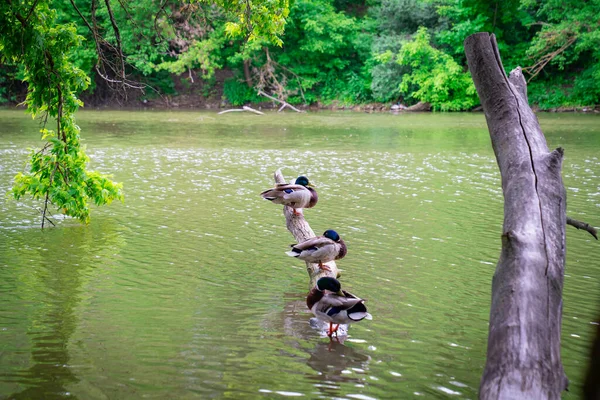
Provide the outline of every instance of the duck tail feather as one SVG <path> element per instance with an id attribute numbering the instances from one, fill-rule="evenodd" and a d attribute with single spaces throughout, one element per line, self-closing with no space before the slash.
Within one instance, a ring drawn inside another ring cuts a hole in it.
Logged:
<path id="1" fill-rule="evenodd" d="M 359 321 L 365 319 L 372 319 L 372 316 L 367 312 L 354 312 L 352 313 L 348 313 L 348 317 L 352 320 L 355 321 Z"/>

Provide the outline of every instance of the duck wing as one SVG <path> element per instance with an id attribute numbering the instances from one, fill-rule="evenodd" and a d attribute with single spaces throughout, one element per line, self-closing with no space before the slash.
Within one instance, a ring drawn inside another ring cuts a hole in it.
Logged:
<path id="1" fill-rule="evenodd" d="M 291 206 L 295 208 L 302 208 L 310 204 L 312 197 L 311 192 L 305 187 L 301 185 L 289 184 L 278 184 L 275 188 L 267 190 L 261 193 L 261 195 L 264 199 L 269 200 L 277 204 L 283 204 Z"/>
<path id="2" fill-rule="evenodd" d="M 316 250 L 328 245 L 333 245 L 337 243 L 323 236 L 318 236 L 313 238 L 312 238 L 300 243 L 292 245 L 292 249 L 302 251 L 312 249 Z"/>
<path id="3" fill-rule="evenodd" d="M 293 192 L 293 191 L 297 191 L 308 190 L 304 186 L 300 185 L 292 184 L 278 184 L 273 188 L 263 191 L 260 195 L 265 198 L 275 196 L 279 197 Z"/>
<path id="4" fill-rule="evenodd" d="M 333 294 L 329 294 L 323 297 L 319 302 L 319 311 L 324 314 L 335 323 L 348 323 L 360 321 L 364 319 L 371 320 L 372 316 L 368 312 L 363 299 L 361 299 L 344 291 L 344 294 L 347 294 L 352 297 L 344 297 Z"/>
<path id="5" fill-rule="evenodd" d="M 354 321 L 359 321 L 363 319 L 371 320 L 372 318 L 371 314 L 368 312 L 366 307 L 364 303 L 365 299 L 360 299 L 361 301 L 357 303 L 348 309 L 347 310 L 347 317 Z M 344 290 L 341 290 L 347 298 L 359 299 L 358 297 Z"/>
<path id="6" fill-rule="evenodd" d="M 338 312 L 342 310 L 347 310 L 363 302 L 363 300 L 357 297 L 351 298 L 343 297 L 336 294 L 325 294 L 319 303 L 323 305 L 323 308 L 334 308 L 338 310 Z"/>
<path id="7" fill-rule="evenodd" d="M 364 303 L 360 302 L 355 305 L 347 310 L 347 315 L 350 320 L 355 321 L 359 321 L 363 319 L 372 320 L 372 317 L 370 313 L 368 313 L 367 309 Z"/>

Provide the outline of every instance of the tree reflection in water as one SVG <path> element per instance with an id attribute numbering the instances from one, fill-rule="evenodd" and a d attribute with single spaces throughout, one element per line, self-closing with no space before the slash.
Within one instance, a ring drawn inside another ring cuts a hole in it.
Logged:
<path id="1" fill-rule="evenodd" d="M 90 291 L 90 282 L 94 282 L 94 277 L 110 264 L 109 259 L 118 253 L 124 242 L 113 221 L 101 221 L 89 226 L 64 227 L 37 232 L 35 238 L 35 246 L 28 245 L 32 235 L 22 237 L 21 251 L 13 256 L 33 262 L 32 268 L 18 270 L 18 277 L 28 290 L 22 290 L 19 296 L 33 304 L 39 304 L 27 316 L 29 321 L 25 331 L 32 347 L 18 350 L 30 353 L 30 366 L 26 369 L 15 368 L 8 374 L 8 379 L 23 388 L 9 395 L 9 399 L 33 399 L 78 398 L 70 391 L 80 380 L 72 364 L 69 346 L 72 335 L 78 328 L 81 310 L 77 312 L 86 293 Z M 27 262 L 21 261 L 16 265 L 27 265 Z"/>

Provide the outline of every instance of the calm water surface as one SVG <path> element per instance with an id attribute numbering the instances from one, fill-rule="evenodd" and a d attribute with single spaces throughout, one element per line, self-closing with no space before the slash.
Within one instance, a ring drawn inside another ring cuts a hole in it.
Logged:
<path id="1" fill-rule="evenodd" d="M 77 116 L 91 159 L 90 168 L 111 174 L 125 185 L 126 203 L 94 209 L 88 227 L 69 219 L 58 221 L 58 227 L 40 231 L 39 204 L 0 196 L 0 398 L 19 399 L 79 398 L 84 399 L 238 399 L 299 397 L 348 399 L 475 398 L 485 360 L 491 280 L 499 254 L 503 204 L 499 176 L 482 114 L 373 115 L 341 113 L 289 114 L 264 116 L 189 112 L 113 112 L 81 111 Z M 280 166 L 288 179 L 304 173 L 319 187 L 320 203 L 305 214 L 316 232 L 335 228 L 349 244 L 348 256 L 339 262 L 344 287 L 366 298 L 374 320 L 353 325 L 345 343 L 330 342 L 311 329 L 304 299 L 309 281 L 303 264 L 284 255 L 293 238 L 286 229 L 280 208 L 260 199 L 258 193 L 272 185 L 272 172 Z M 562 356 L 572 387 L 564 398 L 578 398 L 594 321 L 600 308 L 599 267 L 600 244 L 584 233 L 568 228 L 567 275 L 565 279 Z M 550 146 L 566 148 L 564 172 L 569 216 L 600 225 L 600 117 L 562 114 L 539 116 Z M 13 176 L 24 169 L 28 147 L 39 147 L 37 123 L 20 111 L 0 111 L 0 194 L 9 190 Z"/>

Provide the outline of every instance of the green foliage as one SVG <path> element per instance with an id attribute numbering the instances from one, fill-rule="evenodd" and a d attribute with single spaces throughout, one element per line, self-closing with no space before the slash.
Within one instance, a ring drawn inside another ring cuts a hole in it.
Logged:
<path id="1" fill-rule="evenodd" d="M 3 74 L 1 74 L 0 77 L 0 104 L 8 102 L 8 101 L 12 100 L 8 90 L 8 85 L 10 78 Z"/>
<path id="2" fill-rule="evenodd" d="M 586 69 L 574 79 L 574 85 L 572 95 L 572 101 L 578 105 L 592 105 L 600 103 L 600 62 L 597 61 L 591 66 Z"/>
<path id="3" fill-rule="evenodd" d="M 157 71 L 165 70 L 175 74 L 180 74 L 191 69 L 200 69 L 202 72 L 202 78 L 207 79 L 211 78 L 214 74 L 215 70 L 221 68 L 217 51 L 222 45 L 222 41 L 214 38 L 210 38 L 205 40 L 193 41 L 187 51 L 179 56 L 176 60 L 163 62 L 156 66 Z"/>
<path id="4" fill-rule="evenodd" d="M 409 68 L 399 65 L 395 59 L 395 54 L 397 54 L 406 38 L 406 36 L 393 33 L 383 35 L 374 40 L 372 47 L 373 55 L 368 61 L 369 68 L 372 76 L 371 88 L 373 99 L 380 102 L 397 101 L 402 97 L 400 90 L 403 75 L 409 72 Z"/>
<path id="5" fill-rule="evenodd" d="M 528 85 L 528 92 L 529 102 L 536 104 L 543 110 L 553 109 L 558 107 L 571 105 L 569 99 L 569 94 L 563 82 L 533 82 Z"/>
<path id="6" fill-rule="evenodd" d="M 303 91 L 307 102 L 340 100 L 344 102 L 356 103 L 370 99 L 370 72 L 364 69 L 365 61 L 370 55 L 371 35 L 366 34 L 360 29 L 369 30 L 368 23 L 349 16 L 336 10 L 330 0 L 296 0 L 291 9 L 284 39 L 285 46 L 281 48 L 270 48 L 270 55 L 281 67 L 279 71 L 284 76 L 281 80 L 286 81 L 286 88 L 295 95 L 294 100 L 300 100 L 299 92 Z M 294 71 L 290 74 L 285 75 L 286 71 Z"/>
<path id="7" fill-rule="evenodd" d="M 402 78 L 408 71 L 408 69 L 393 61 L 374 65 L 371 70 L 372 77 L 371 88 L 373 99 L 379 102 L 385 102 L 396 101 L 403 96 L 400 90 L 400 85 L 402 82 Z"/>
<path id="8" fill-rule="evenodd" d="M 329 103 L 404 102 L 429 101 L 438 110 L 467 110 L 477 103 L 467 71 L 462 42 L 468 35 L 480 31 L 493 32 L 497 38 L 504 65 L 509 70 L 521 65 L 531 80 L 530 100 L 545 108 L 563 105 L 590 105 L 600 103 L 600 22 L 600 0 L 512 0 L 500 1 L 478 0 L 297 0 L 209 1 L 205 0 L 110 2 L 120 36 L 119 41 L 106 2 L 98 1 L 93 19 L 89 0 L 73 0 L 78 12 L 69 1 L 43 0 L 42 6 L 54 10 L 53 26 L 75 26 L 75 33 L 85 39 L 69 49 L 69 61 L 92 78 L 93 89 L 99 62 L 97 48 L 103 49 L 105 62 L 115 64 L 115 49 L 120 43 L 125 59 L 125 72 L 157 89 L 162 94 L 176 95 L 174 75 L 182 75 L 177 81 L 177 88 L 199 93 L 200 87 L 217 94 L 223 85 L 224 97 L 234 105 L 263 100 L 255 94 L 260 89 L 293 103 Z M 6 67 L 12 62 L 5 59 L 0 66 L 0 103 L 10 96 L 4 84 L 16 80 L 14 70 Z M 25 0 L 16 7 L 26 16 L 35 3 L 34 14 L 39 8 L 33 0 Z M 82 20 L 97 24 L 100 40 Z M 223 76 L 231 76 L 232 71 L 235 79 L 223 83 Z M 201 86 L 192 80 L 192 76 L 203 79 Z M 16 64 L 22 69 L 23 59 L 17 56 Z M 104 91 L 111 85 L 97 85 Z M 8 35 L 21 34 L 5 30 Z"/>
<path id="9" fill-rule="evenodd" d="M 373 8 L 372 13 L 377 22 L 377 29 L 385 35 L 413 33 L 420 27 L 434 28 L 440 24 L 439 17 L 436 11 L 436 7 L 434 3 L 414 0 L 382 0 L 379 5 Z"/>
<path id="10" fill-rule="evenodd" d="M 177 95 L 177 91 L 175 87 L 175 83 L 171 74 L 167 71 L 162 70 L 154 73 L 150 75 L 145 78 L 146 83 L 156 90 L 156 92 L 152 90 L 146 91 L 145 98 L 157 98 L 159 94 L 168 95 Z"/>
<path id="11" fill-rule="evenodd" d="M 249 42 L 256 41 L 267 41 L 278 46 L 283 44 L 281 37 L 284 31 L 287 18 L 289 14 L 290 4 L 290 0 L 263 0 L 243 1 L 225 1 L 221 0 L 216 3 L 227 11 L 233 18 L 225 23 L 225 30 L 230 38 L 246 37 Z"/>
<path id="12" fill-rule="evenodd" d="M 72 50 L 80 47 L 82 39 L 72 24 L 56 25 L 56 11 L 50 9 L 48 2 L 36 1 L 33 5 L 6 3 L 0 4 L 0 49 L 3 59 L 21 63 L 25 68 L 25 80 L 28 84 L 28 91 L 25 103 L 33 117 L 39 116 L 45 121 L 56 120 L 56 130 L 41 129 L 42 138 L 46 143 L 41 150 L 31 152 L 28 171 L 15 177 L 12 193 L 18 199 L 28 194 L 37 199 L 44 199 L 44 219 L 48 203 L 54 204 L 64 214 L 77 218 L 83 222 L 89 222 L 89 199 L 98 205 L 108 204 L 115 199 L 122 199 L 122 186 L 97 173 L 85 170 L 88 159 L 80 143 L 79 128 L 75 123 L 73 114 L 82 104 L 75 95 L 89 86 L 89 79 L 83 71 L 75 66 L 71 60 Z"/>
<path id="13" fill-rule="evenodd" d="M 224 96 L 231 104 L 235 106 L 240 106 L 252 102 L 259 102 L 264 101 L 264 98 L 259 97 L 255 89 L 248 87 L 247 83 L 239 79 L 233 78 L 226 81 L 224 85 Z"/>
<path id="14" fill-rule="evenodd" d="M 552 76 L 562 76 L 563 80 L 571 82 L 572 90 L 565 91 L 565 102 L 577 105 L 590 105 L 600 103 L 600 40 L 600 0 L 582 1 L 566 0 L 562 1 L 550 0 L 539 3 L 530 0 L 525 2 L 524 7 L 533 12 L 538 20 L 543 21 L 527 52 L 532 64 L 530 71 L 539 77 L 552 79 Z"/>
<path id="15" fill-rule="evenodd" d="M 498 40 L 501 52 L 506 53 L 505 64 L 508 60 L 506 58 L 523 57 L 525 48 L 514 48 L 519 43 L 527 42 L 527 38 L 531 37 L 531 29 L 528 25 L 532 22 L 531 16 L 520 7 L 521 0 L 506 0 L 500 1 L 478 0 L 436 0 L 438 14 L 447 25 L 437 30 L 435 36 L 438 43 L 445 46 L 446 52 L 456 58 L 460 63 L 464 61 L 463 41 L 468 36 L 477 32 L 485 31 L 494 33 Z"/>
<path id="16" fill-rule="evenodd" d="M 432 47 L 430 43 L 430 36 L 425 28 L 419 28 L 413 41 L 404 44 L 397 56 L 397 63 L 402 66 L 410 67 L 410 72 L 404 75 L 400 87 L 400 91 L 403 95 L 412 97 L 420 101 L 431 103 L 433 110 L 450 111 L 468 110 L 478 103 L 476 91 L 469 74 L 448 55 Z"/>

